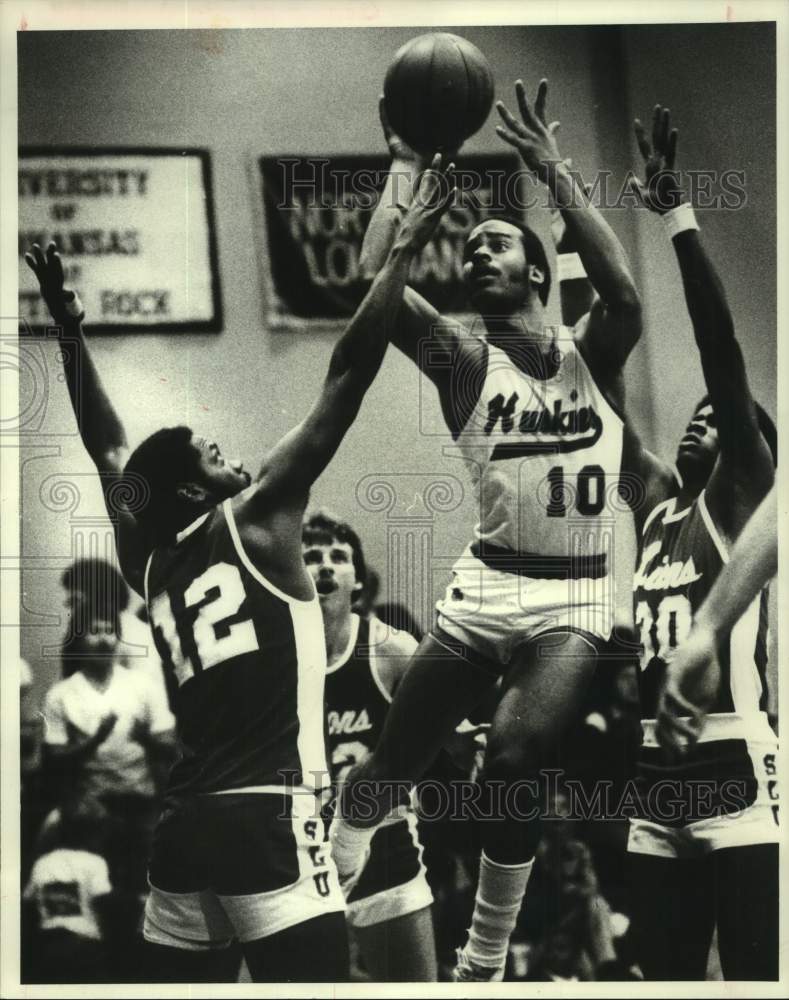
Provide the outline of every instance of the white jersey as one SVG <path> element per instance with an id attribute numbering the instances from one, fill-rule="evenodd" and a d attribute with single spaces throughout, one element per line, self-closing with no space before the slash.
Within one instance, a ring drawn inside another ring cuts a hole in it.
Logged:
<path id="1" fill-rule="evenodd" d="M 558 364 L 553 376 L 543 379 L 523 372 L 506 352 L 489 344 L 486 378 L 476 406 L 457 439 L 480 506 L 480 521 L 475 530 L 477 542 L 519 553 L 531 553 L 549 557 L 597 556 L 611 550 L 612 509 L 617 507 L 616 493 L 622 464 L 623 422 L 596 384 L 573 339 L 573 329 L 558 326 L 553 337 Z"/>

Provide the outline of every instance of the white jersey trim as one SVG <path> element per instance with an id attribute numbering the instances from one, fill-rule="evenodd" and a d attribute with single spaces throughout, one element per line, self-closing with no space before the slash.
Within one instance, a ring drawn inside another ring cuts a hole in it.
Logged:
<path id="1" fill-rule="evenodd" d="M 663 511 L 664 513 L 676 498 L 669 498 L 669 499 L 662 501 L 655 506 L 647 517 L 642 528 L 642 536 L 644 535 L 651 524 Z"/>
<path id="2" fill-rule="evenodd" d="M 767 713 L 759 711 L 741 713 L 710 713 L 705 719 L 704 724 L 698 739 L 699 744 L 731 739 L 762 740 L 775 740 L 775 734 L 770 726 Z M 652 748 L 659 746 L 656 736 L 656 719 L 646 719 L 642 720 L 643 732 L 642 746 Z"/>
<path id="3" fill-rule="evenodd" d="M 755 660 L 755 651 L 760 621 L 761 591 L 755 598 L 731 631 L 729 638 L 729 684 L 735 712 L 742 714 L 752 714 L 759 712 L 759 703 L 763 692 L 762 683 Z"/>
<path id="4" fill-rule="evenodd" d="M 369 660 L 371 675 L 375 684 L 382 696 L 388 704 L 392 704 L 392 695 L 386 688 L 381 678 L 378 667 L 376 647 L 377 643 L 373 641 L 373 622 L 380 622 L 380 619 L 372 618 L 370 625 Z"/>
<path id="5" fill-rule="evenodd" d="M 703 520 L 710 536 L 724 564 L 729 563 L 729 554 L 728 549 L 713 521 L 708 509 L 705 496 L 706 491 L 702 491 L 698 498 L 698 506 Z"/>
<path id="6" fill-rule="evenodd" d="M 324 710 L 324 696 L 326 669 L 326 653 L 322 614 L 316 597 L 312 602 L 292 601 L 290 607 L 297 661 L 297 703 L 296 708 L 299 725 L 297 748 L 303 778 L 308 774 L 313 776 L 317 782 L 328 773 L 324 732 L 325 717 Z"/>
<path id="7" fill-rule="evenodd" d="M 300 599 L 287 594 L 268 580 L 252 562 L 243 547 L 240 537 L 232 508 L 232 498 L 223 501 L 222 506 L 234 546 L 241 562 L 254 578 L 267 590 L 290 605 L 311 606 L 317 599 L 317 592 L 311 577 L 309 578 L 313 591 L 313 597 L 306 599 Z"/>
<path id="8" fill-rule="evenodd" d="M 152 550 L 147 560 L 144 574 L 143 587 L 143 596 L 147 607 L 149 601 L 149 576 L 153 560 L 155 550 Z"/>
<path id="9" fill-rule="evenodd" d="M 176 534 L 176 545 L 189 536 L 199 528 L 205 522 L 212 512 L 208 511 L 194 520 L 185 528 Z"/>
<path id="10" fill-rule="evenodd" d="M 355 614 L 350 615 L 352 619 L 349 640 L 340 658 L 331 666 L 327 666 L 326 674 L 332 674 L 347 663 L 352 653 L 357 642 L 360 624 L 360 617 Z"/>

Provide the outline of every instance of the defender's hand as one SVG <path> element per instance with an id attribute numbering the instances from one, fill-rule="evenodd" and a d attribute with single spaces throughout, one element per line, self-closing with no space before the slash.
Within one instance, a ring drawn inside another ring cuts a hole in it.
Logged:
<path id="1" fill-rule="evenodd" d="M 42 296 L 50 312 L 55 320 L 59 321 L 67 317 L 66 304 L 75 300 L 75 292 L 64 288 L 64 273 L 61 257 L 54 242 L 49 243 L 45 256 L 38 244 L 33 244 L 32 253 L 25 253 L 25 261 L 36 276 L 39 283 Z"/>
<path id="2" fill-rule="evenodd" d="M 406 247 L 412 251 L 419 251 L 427 244 L 433 235 L 444 213 L 456 195 L 456 189 L 454 183 L 454 164 L 450 163 L 442 170 L 442 155 L 438 153 L 433 157 L 430 167 L 420 175 L 415 188 L 413 200 L 405 211 L 395 243 L 395 247 Z"/>
<path id="3" fill-rule="evenodd" d="M 671 757 L 679 757 L 686 753 L 697 741 L 702 728 L 705 716 L 712 706 L 720 683 L 720 667 L 717 659 L 714 634 L 702 628 L 696 628 L 679 649 L 669 665 L 666 681 L 658 703 L 656 733 L 658 742 Z"/>
<path id="4" fill-rule="evenodd" d="M 643 181 L 635 178 L 634 186 L 646 207 L 659 214 L 664 214 L 684 201 L 684 193 L 680 185 L 679 175 L 675 168 L 675 164 L 678 130 L 670 128 L 670 110 L 657 104 L 653 110 L 652 146 L 647 139 L 644 127 L 639 119 L 635 119 L 634 126 L 637 143 L 645 164 L 645 177 Z"/>
<path id="5" fill-rule="evenodd" d="M 560 125 L 559 120 L 546 125 L 545 112 L 548 84 L 546 78 L 540 81 L 533 111 L 529 105 L 522 81 L 516 81 L 515 90 L 522 121 L 519 122 L 501 101 L 497 102 L 497 109 L 504 123 L 496 127 L 496 131 L 503 140 L 519 151 L 526 166 L 537 175 L 540 180 L 547 182 L 551 169 L 562 165 L 562 158 L 554 136 Z"/>

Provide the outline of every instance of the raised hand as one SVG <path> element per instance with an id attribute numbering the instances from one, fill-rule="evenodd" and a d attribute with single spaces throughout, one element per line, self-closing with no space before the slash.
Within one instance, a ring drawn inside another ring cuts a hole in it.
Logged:
<path id="1" fill-rule="evenodd" d="M 656 738 L 670 757 L 679 757 L 686 753 L 697 741 L 706 715 L 713 703 L 720 682 L 720 668 L 716 655 L 714 635 L 698 627 L 688 637 L 671 660 L 657 710 Z"/>
<path id="2" fill-rule="evenodd" d="M 406 209 L 394 245 L 406 246 L 413 251 L 421 250 L 429 241 L 433 235 L 444 213 L 456 195 L 456 189 L 454 183 L 454 164 L 450 163 L 442 170 L 442 157 L 440 153 L 435 153 L 429 168 L 419 176 L 410 206 Z"/>
<path id="3" fill-rule="evenodd" d="M 496 131 L 501 138 L 519 151 L 526 166 L 536 174 L 541 181 L 547 182 L 550 170 L 563 162 L 554 135 L 560 126 L 560 121 L 554 121 L 547 125 L 545 119 L 545 113 L 548 85 L 547 79 L 542 79 L 539 84 L 533 111 L 525 95 L 525 89 L 521 80 L 516 81 L 515 87 L 516 95 L 522 121 L 518 121 L 500 100 L 496 106 L 504 124 L 496 126 Z"/>
<path id="4" fill-rule="evenodd" d="M 645 164 L 645 177 L 643 181 L 635 178 L 634 185 L 644 204 L 651 210 L 663 215 L 683 202 L 684 195 L 675 166 L 678 130 L 670 127 L 670 110 L 657 104 L 653 112 L 652 135 L 651 147 L 646 135 L 645 128 L 639 119 L 635 119 L 634 126 L 637 143 Z"/>
<path id="5" fill-rule="evenodd" d="M 389 151 L 393 159 L 403 161 L 414 162 L 421 171 L 429 165 L 430 160 L 429 156 L 417 152 L 410 147 L 403 138 L 396 133 L 389 120 L 385 104 L 385 99 L 382 94 L 379 98 L 379 117 Z"/>
<path id="6" fill-rule="evenodd" d="M 32 252 L 25 253 L 25 261 L 36 276 L 40 287 L 41 293 L 53 318 L 60 320 L 64 316 L 66 303 L 74 301 L 76 294 L 72 291 L 64 288 L 64 273 L 61 257 L 54 242 L 50 242 L 45 255 L 38 244 L 33 244 Z"/>

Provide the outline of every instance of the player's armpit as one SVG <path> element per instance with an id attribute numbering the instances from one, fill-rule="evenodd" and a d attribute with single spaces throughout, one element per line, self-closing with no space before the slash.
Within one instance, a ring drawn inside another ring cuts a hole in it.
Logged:
<path id="1" fill-rule="evenodd" d="M 628 497 L 635 519 L 639 534 L 643 531 L 645 521 L 656 506 L 678 491 L 679 487 L 671 467 L 645 448 L 631 425 L 626 421 L 623 436 L 623 455 L 622 459 L 623 481 L 621 488 L 622 494 Z"/>
<path id="2" fill-rule="evenodd" d="M 460 323 L 443 316 L 422 296 L 410 287 L 406 287 L 402 304 L 393 326 L 391 341 L 400 351 L 412 360 L 437 388 L 444 419 L 453 436 L 457 436 L 466 424 L 478 401 L 483 386 L 487 363 L 487 348 L 484 341 L 468 332 Z"/>

